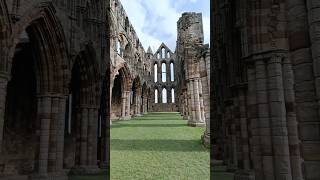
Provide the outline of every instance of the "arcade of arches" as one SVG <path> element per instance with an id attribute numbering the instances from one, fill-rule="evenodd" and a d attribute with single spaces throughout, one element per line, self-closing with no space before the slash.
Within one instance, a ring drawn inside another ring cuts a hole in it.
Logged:
<path id="1" fill-rule="evenodd" d="M 22 1 L 0 0 L 0 179 L 57 179 L 61 180 L 68 179 L 68 175 L 79 175 L 101 173 L 108 167 L 109 151 L 108 142 L 108 129 L 111 122 L 106 119 L 117 120 L 129 120 L 134 116 L 140 116 L 148 112 L 171 111 L 179 111 L 188 121 L 191 126 L 204 126 L 208 119 L 208 84 L 209 80 L 207 76 L 209 56 L 208 46 L 203 45 L 203 34 L 200 14 L 191 13 L 183 15 L 179 22 L 179 42 L 184 46 L 179 46 L 179 50 L 173 52 L 163 44 L 156 53 L 152 53 L 150 48 L 145 52 L 119 1 L 93 0 L 76 1 L 62 0 L 45 1 L 37 0 Z M 202 138 L 209 143 L 209 128 Z M 185 36 L 195 37 L 186 41 Z M 192 50 L 184 52 L 188 47 Z M 155 66 L 157 71 L 153 71 Z"/>

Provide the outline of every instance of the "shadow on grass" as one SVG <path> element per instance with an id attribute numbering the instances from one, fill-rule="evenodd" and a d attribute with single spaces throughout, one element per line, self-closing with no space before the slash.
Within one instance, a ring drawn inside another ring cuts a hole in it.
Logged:
<path id="1" fill-rule="evenodd" d="M 111 139 L 111 144 L 112 150 L 125 151 L 129 151 L 127 150 L 134 151 L 163 151 L 182 152 L 201 152 L 208 151 L 207 149 L 203 147 L 200 140 L 131 140 L 115 139 Z"/>
<path id="2" fill-rule="evenodd" d="M 111 125 L 111 129 L 114 128 L 132 127 L 144 127 L 148 128 L 159 127 L 166 127 L 170 128 L 171 126 L 171 128 L 176 127 L 185 127 L 188 125 L 184 124 L 113 124 L 115 125 Z"/>

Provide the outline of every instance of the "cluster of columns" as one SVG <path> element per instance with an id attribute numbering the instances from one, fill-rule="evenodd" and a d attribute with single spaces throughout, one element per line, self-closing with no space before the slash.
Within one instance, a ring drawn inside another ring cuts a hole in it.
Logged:
<path id="1" fill-rule="evenodd" d="M 78 125 L 80 129 L 80 156 L 79 167 L 75 167 L 81 169 L 81 170 L 85 169 L 87 171 L 97 171 L 97 142 L 98 136 L 97 138 L 98 120 L 98 108 L 93 106 L 85 105 L 80 105 L 82 106 L 78 107 L 77 116 Z"/>
<path id="2" fill-rule="evenodd" d="M 229 170 L 237 170 L 235 179 L 303 179 L 302 166 L 302 159 L 300 155 L 298 128 L 294 106 L 294 86 L 292 65 L 286 56 L 282 54 L 273 54 L 268 58 L 255 60 L 248 68 L 248 92 L 245 86 L 240 86 L 236 88 L 237 96 L 233 98 L 233 103 L 226 107 L 224 118 L 225 130 L 224 160 L 227 165 Z"/>
<path id="3" fill-rule="evenodd" d="M 63 170 L 64 133 L 65 119 L 66 102 L 67 96 L 62 95 L 58 94 L 42 94 L 37 96 L 37 103 L 38 108 L 37 117 L 40 123 L 39 146 L 38 168 L 34 175 L 34 179 L 53 176 L 60 176 L 60 178 L 66 177 Z"/>
<path id="4" fill-rule="evenodd" d="M 186 69 L 186 90 L 185 88 L 187 99 L 184 101 L 186 101 L 183 105 L 187 107 L 185 107 L 181 108 L 186 110 L 188 115 L 187 114 L 188 120 L 188 125 L 193 126 L 205 126 L 206 120 L 205 114 L 206 115 L 204 104 L 205 104 L 204 101 L 202 79 L 206 77 L 200 77 L 200 59 L 193 59 L 195 58 L 194 54 L 198 52 L 192 48 L 194 47 L 187 47 L 186 52 L 188 52 L 186 56 L 185 55 Z M 206 87 L 205 91 L 207 92 L 208 84 L 207 79 L 204 79 L 205 87 Z M 208 97 L 208 93 L 206 93 L 206 97 Z M 208 104 L 207 101 L 206 104 Z"/>

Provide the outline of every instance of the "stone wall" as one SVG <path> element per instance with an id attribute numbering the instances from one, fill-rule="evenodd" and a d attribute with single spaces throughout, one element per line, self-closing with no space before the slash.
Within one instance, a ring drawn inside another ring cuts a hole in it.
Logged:
<path id="1" fill-rule="evenodd" d="M 319 146 L 319 122 L 316 74 L 316 29 L 318 22 L 315 17 L 317 4 L 313 1 L 305 1 L 296 0 L 292 1 L 213 1 L 213 7 L 214 26 L 213 33 L 214 44 L 213 49 L 214 98 L 212 123 L 215 135 L 215 158 L 222 158 L 230 170 L 236 171 L 236 179 L 299 179 L 314 180 L 320 178 L 320 174 L 314 169 L 319 169 Z"/>

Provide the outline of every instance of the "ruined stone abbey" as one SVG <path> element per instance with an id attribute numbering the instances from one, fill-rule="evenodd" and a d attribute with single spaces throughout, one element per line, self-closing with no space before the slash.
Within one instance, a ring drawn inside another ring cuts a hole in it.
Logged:
<path id="1" fill-rule="evenodd" d="M 106 170 L 109 165 L 109 128 L 113 121 L 122 121 L 151 112 L 179 112 L 188 125 L 192 127 L 206 127 L 200 140 L 204 145 L 212 149 L 211 165 L 220 160 L 227 166 L 228 171 L 235 173 L 235 180 L 320 180 L 320 174 L 320 0 L 211 0 L 212 15 L 211 22 L 212 45 L 204 44 L 204 37 L 201 13 L 183 13 L 177 23 L 177 34 L 176 49 L 169 49 L 164 41 L 154 52 L 150 47 L 143 47 L 126 13 L 119 0 L 0 0 L 0 179 L 9 180 L 67 180 L 69 175 L 97 174 Z"/>
<path id="2" fill-rule="evenodd" d="M 177 50 L 171 50 L 163 43 L 155 53 L 150 49 L 145 51 L 119 0 L 55 0 L 51 1 L 35 0 L 0 0 L 0 179 L 67 179 L 69 174 L 93 174 L 102 172 L 109 164 L 108 129 L 113 120 L 129 120 L 133 117 L 142 115 L 149 112 L 173 112 L 180 111 L 190 126 L 207 126 L 202 138 L 205 143 L 209 145 L 209 46 L 203 44 L 203 35 L 202 18 L 200 13 L 184 13 L 177 24 L 178 33 Z"/>

